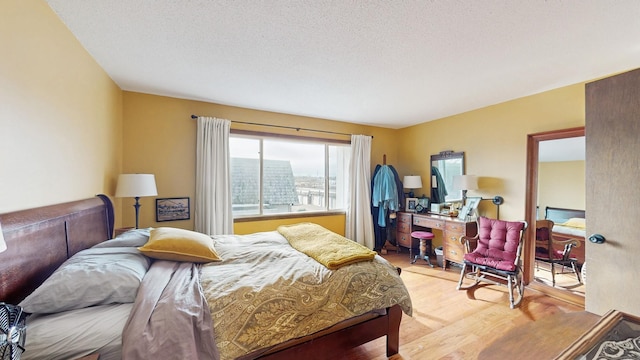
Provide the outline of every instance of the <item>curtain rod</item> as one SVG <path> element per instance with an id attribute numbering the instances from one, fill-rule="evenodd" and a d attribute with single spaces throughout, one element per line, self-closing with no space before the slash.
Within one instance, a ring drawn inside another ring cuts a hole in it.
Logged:
<path id="1" fill-rule="evenodd" d="M 251 125 L 280 128 L 291 129 L 298 131 L 308 131 L 324 133 L 339 135 L 352 136 L 352 134 L 344 133 L 313 129 L 304 128 L 269 124 L 265 124 L 249 122 L 237 121 L 230 120 L 231 122 L 236 123 Z M 199 117 L 196 115 L 191 115 L 191 119 L 196 119 Z"/>

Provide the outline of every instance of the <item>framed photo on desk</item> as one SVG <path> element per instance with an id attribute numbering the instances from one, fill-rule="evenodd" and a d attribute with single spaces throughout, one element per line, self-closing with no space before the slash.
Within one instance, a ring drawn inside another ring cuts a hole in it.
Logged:
<path id="1" fill-rule="evenodd" d="M 406 198 L 405 211 L 408 212 L 416 212 L 416 207 L 418 204 L 418 198 Z"/>
<path id="2" fill-rule="evenodd" d="M 467 215 L 471 216 L 478 215 L 477 213 L 477 209 L 482 198 L 480 197 L 467 197 L 466 203 L 465 206 L 469 208 L 468 214 Z"/>
<path id="3" fill-rule="evenodd" d="M 465 221 L 470 212 L 470 208 L 467 206 L 463 206 L 463 208 L 459 210 L 458 215 L 458 219 Z"/>

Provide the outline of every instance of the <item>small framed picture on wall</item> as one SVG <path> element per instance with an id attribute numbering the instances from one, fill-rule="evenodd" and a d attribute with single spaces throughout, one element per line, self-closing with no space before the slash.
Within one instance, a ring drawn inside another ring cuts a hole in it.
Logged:
<path id="1" fill-rule="evenodd" d="M 180 198 L 160 198 L 156 199 L 156 222 L 182 220 L 190 220 L 190 201 L 189 197 L 182 197 Z"/>

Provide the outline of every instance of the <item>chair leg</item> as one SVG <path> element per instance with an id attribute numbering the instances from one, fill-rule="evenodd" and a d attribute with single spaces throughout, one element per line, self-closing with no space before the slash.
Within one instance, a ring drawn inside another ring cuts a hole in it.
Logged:
<path id="1" fill-rule="evenodd" d="M 554 264 L 555 263 L 551 262 L 551 270 L 552 282 L 552 286 L 555 287 L 555 271 Z"/>
<path id="2" fill-rule="evenodd" d="M 518 273 L 514 275 L 507 276 L 508 288 L 509 294 L 510 308 L 513 309 L 520 304 L 524 296 L 524 284 L 523 277 L 521 271 L 518 271 Z M 516 291 L 518 296 L 515 296 Z"/>
<path id="3" fill-rule="evenodd" d="M 470 273 L 473 272 L 475 273 L 473 277 L 473 282 L 472 284 L 463 286 L 464 279 L 466 275 L 467 264 L 463 264 L 457 288 L 457 290 L 464 290 L 469 289 L 474 287 L 480 283 L 480 269 L 474 266 L 471 267 L 471 269 Z"/>
<path id="4" fill-rule="evenodd" d="M 571 264 L 573 271 L 575 274 L 579 283 L 582 284 L 582 280 L 580 274 L 580 273 L 577 268 L 577 266 L 575 262 L 572 262 Z"/>
<path id="5" fill-rule="evenodd" d="M 458 284 L 456 289 L 459 290 L 463 289 L 462 288 L 462 285 L 466 270 L 467 265 L 466 263 L 462 265 L 461 275 L 460 276 Z"/>
<path id="6" fill-rule="evenodd" d="M 514 287 L 513 280 L 511 275 L 507 276 L 507 284 L 509 296 L 510 308 L 513 309 L 514 309 Z"/>

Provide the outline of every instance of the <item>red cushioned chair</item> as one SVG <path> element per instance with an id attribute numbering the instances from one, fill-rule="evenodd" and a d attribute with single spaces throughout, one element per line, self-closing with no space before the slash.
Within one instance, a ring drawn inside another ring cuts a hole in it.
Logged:
<path id="1" fill-rule="evenodd" d="M 555 240 L 552 235 L 552 230 L 555 223 L 551 220 L 536 220 L 536 245 L 535 258 L 537 267 L 539 261 L 550 264 L 550 270 L 552 278 L 552 286 L 555 286 L 555 265 L 560 265 L 564 271 L 564 267 L 570 267 L 575 275 L 580 285 L 582 282 L 577 266 L 577 258 L 571 256 L 571 249 L 580 245 L 579 241 L 575 239 L 561 240 Z"/>
<path id="2" fill-rule="evenodd" d="M 465 247 L 466 252 L 463 258 L 463 265 L 457 289 L 469 289 L 475 287 L 482 281 L 497 285 L 504 285 L 508 286 L 510 306 L 513 310 L 520 303 L 523 297 L 524 289 L 524 283 L 522 277 L 522 265 L 520 257 L 523 245 L 523 236 L 528 224 L 524 221 L 506 221 L 479 217 L 477 221 L 478 234 L 474 237 L 463 236 L 460 240 Z M 463 285 L 465 278 L 469 278 L 474 282 L 469 285 Z M 470 241 L 477 243 L 475 249 L 471 251 Z M 470 267 L 471 271 L 466 273 Z"/>

